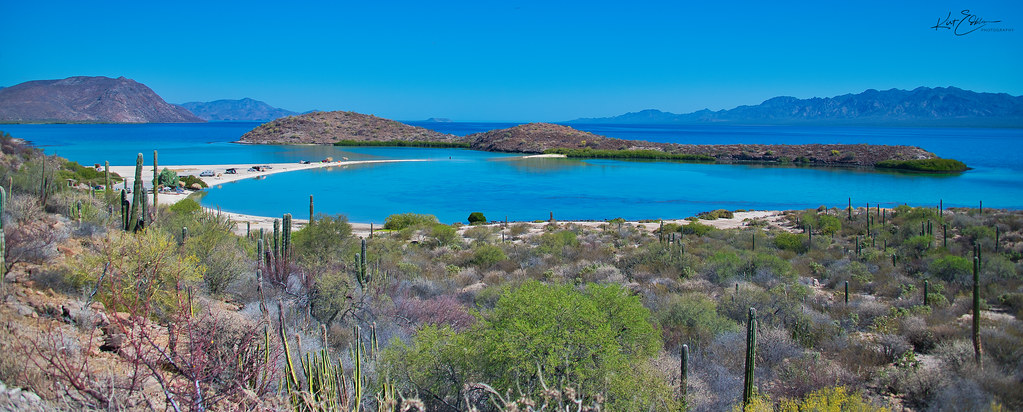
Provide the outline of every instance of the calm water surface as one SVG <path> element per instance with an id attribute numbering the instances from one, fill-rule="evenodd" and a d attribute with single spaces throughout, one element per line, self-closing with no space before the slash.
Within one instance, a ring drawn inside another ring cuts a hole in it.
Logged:
<path id="1" fill-rule="evenodd" d="M 352 221 L 380 222 L 391 213 L 414 212 L 435 214 L 443 222 L 464 221 L 471 211 L 482 211 L 489 219 L 544 220 L 552 210 L 559 219 L 677 218 L 712 209 L 785 209 L 844 205 L 850 195 L 856 203 L 930 205 L 941 199 L 949 206 L 975 206 L 980 199 L 989 207 L 1023 208 L 1023 129 L 957 129 L 755 126 L 572 125 L 580 129 L 613 137 L 677 143 L 859 143 L 916 145 L 943 156 L 962 160 L 975 169 L 959 175 L 944 176 L 865 172 L 858 170 L 606 160 L 524 159 L 512 155 L 450 149 L 240 145 L 232 143 L 258 123 L 209 123 L 205 124 L 94 125 L 0 125 L 0 129 L 41 146 L 44 150 L 84 163 L 132 164 L 136 153 L 144 152 L 148 164 L 153 149 L 159 150 L 161 164 L 265 163 L 347 157 L 351 159 L 433 159 L 428 162 L 395 163 L 293 172 L 217 186 L 209 191 L 202 204 L 236 212 L 272 216 L 290 212 L 305 219 L 309 194 L 315 195 L 317 212 L 347 214 Z M 409 123 L 459 135 L 512 126 L 492 123 Z"/>

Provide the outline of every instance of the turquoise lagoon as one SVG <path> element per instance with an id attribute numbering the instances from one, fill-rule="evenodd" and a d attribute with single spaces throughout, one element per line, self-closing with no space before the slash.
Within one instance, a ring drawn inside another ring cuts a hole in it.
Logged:
<path id="1" fill-rule="evenodd" d="M 864 170 L 774 166 L 695 164 L 669 162 L 559 159 L 524 159 L 520 156 L 455 149 L 245 145 L 232 143 L 257 123 L 211 123 L 203 124 L 103 125 L 0 125 L 0 129 L 31 141 L 49 152 L 83 163 L 132 164 L 136 153 L 143 152 L 149 164 L 153 148 L 159 150 L 160 164 L 271 163 L 346 157 L 350 159 L 431 159 L 427 161 L 361 165 L 284 173 L 217 186 L 208 190 L 202 204 L 238 213 L 273 216 L 289 213 L 306 218 L 309 195 L 314 195 L 317 213 L 342 214 L 357 222 L 381 222 L 389 214 L 411 212 L 435 214 L 442 222 L 464 221 L 470 212 L 481 211 L 490 219 L 531 220 L 546 219 L 551 211 L 560 219 L 584 220 L 681 218 L 712 209 L 796 209 L 823 205 L 843 207 L 850 196 L 855 205 L 935 205 L 941 198 L 946 206 L 976 206 L 980 200 L 988 207 L 1023 208 L 1023 129 L 954 129 L 841 127 L 753 126 L 572 125 L 583 130 L 614 137 L 685 143 L 857 143 L 918 145 L 941 156 L 960 159 L 975 169 L 956 175 L 932 175 L 869 172 Z M 410 123 L 460 135 L 514 125 L 487 123 Z"/>

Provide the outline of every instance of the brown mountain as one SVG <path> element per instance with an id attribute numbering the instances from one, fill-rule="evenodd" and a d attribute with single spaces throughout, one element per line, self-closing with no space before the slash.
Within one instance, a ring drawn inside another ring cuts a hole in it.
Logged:
<path id="1" fill-rule="evenodd" d="M 185 108 L 169 104 L 144 84 L 122 77 L 117 78 L 77 76 L 59 80 L 43 80 L 31 81 L 0 89 L 0 122 L 36 122 L 49 123 L 72 122 L 134 123 L 167 123 L 204 122 Z"/>
<path id="2" fill-rule="evenodd" d="M 282 118 L 261 125 L 243 135 L 239 141 L 246 143 L 273 144 L 332 144 L 341 140 L 370 141 L 380 142 L 387 141 L 417 141 L 452 142 L 465 141 L 461 137 L 437 132 L 370 115 L 343 111 L 317 112 Z"/>

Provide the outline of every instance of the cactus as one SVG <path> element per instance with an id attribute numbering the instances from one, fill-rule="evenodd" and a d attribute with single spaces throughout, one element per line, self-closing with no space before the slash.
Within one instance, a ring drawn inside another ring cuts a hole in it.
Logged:
<path id="1" fill-rule="evenodd" d="M 756 250 L 756 230 L 755 228 L 752 232 L 751 239 L 751 250 Z"/>
<path id="2" fill-rule="evenodd" d="M 7 194 L 3 187 L 0 187 L 0 287 L 5 287 L 4 278 L 6 274 L 6 263 L 5 259 L 6 245 L 3 222 L 2 217 L 6 208 L 7 198 Z"/>
<path id="3" fill-rule="evenodd" d="M 127 228 L 128 231 L 134 232 L 138 229 L 139 217 L 141 210 L 141 203 L 144 202 L 144 198 L 142 180 L 142 172 L 143 156 L 140 152 L 137 156 L 133 194 L 133 199 L 131 203 L 130 211 Z"/>
<path id="4" fill-rule="evenodd" d="M 947 248 L 947 238 L 948 224 L 943 224 L 943 247 L 946 248 Z"/>
<path id="5" fill-rule="evenodd" d="M 181 230 L 181 245 L 183 245 L 187 242 L 188 232 L 187 227 L 183 226 Z"/>
<path id="6" fill-rule="evenodd" d="M 153 150 L 153 215 L 155 219 L 158 209 L 158 197 L 159 177 L 159 173 L 157 157 L 157 150 Z"/>
<path id="7" fill-rule="evenodd" d="M 309 195 L 309 223 L 310 225 L 314 223 L 314 202 L 313 195 Z"/>
<path id="8" fill-rule="evenodd" d="M 287 337 L 283 303 L 282 299 L 278 299 L 279 319 L 279 335 L 282 342 L 283 350 L 285 357 L 285 371 L 284 383 L 288 393 L 291 395 L 292 404 L 297 405 L 300 400 L 298 393 L 301 389 L 300 385 L 292 358 L 290 348 Z"/>
<path id="9" fill-rule="evenodd" d="M 251 238 L 251 222 L 246 221 L 246 237 L 247 239 Z"/>
<path id="10" fill-rule="evenodd" d="M 979 214 L 982 215 L 983 213 L 983 202 L 981 201 L 979 201 Z"/>
<path id="11" fill-rule="evenodd" d="M 367 247 L 366 240 L 364 237 L 361 241 L 361 250 L 359 266 L 360 274 L 361 278 L 367 285 L 370 279 L 367 276 L 367 263 L 366 265 L 367 257 Z"/>
<path id="12" fill-rule="evenodd" d="M 929 305 L 929 284 L 928 280 L 924 280 L 923 295 L 923 303 L 926 307 L 927 306 Z"/>
<path id="13" fill-rule="evenodd" d="M 104 189 L 108 199 L 112 193 L 111 180 L 110 181 L 109 161 L 105 161 L 104 174 Z"/>
<path id="14" fill-rule="evenodd" d="M 280 219 L 274 219 L 273 226 L 273 257 L 276 261 L 280 254 Z"/>
<path id="15" fill-rule="evenodd" d="M 123 230 L 127 231 L 129 227 L 128 223 L 129 219 L 129 215 L 128 202 L 126 198 L 126 190 L 120 190 L 121 216 L 121 225 Z"/>
<path id="16" fill-rule="evenodd" d="M 282 220 L 283 220 L 282 227 L 281 251 L 280 258 L 285 267 L 290 260 L 291 252 L 291 238 L 292 218 L 292 214 L 284 214 Z"/>
<path id="17" fill-rule="evenodd" d="M 844 302 L 847 306 L 849 302 L 849 282 L 845 280 L 844 285 Z"/>
<path id="18" fill-rule="evenodd" d="M 999 246 L 1000 230 L 998 225 L 996 223 L 995 228 L 995 242 L 994 249 L 996 253 L 999 251 Z"/>
<path id="19" fill-rule="evenodd" d="M 756 312 L 754 308 L 749 309 L 747 332 L 747 347 L 745 363 L 744 386 L 742 402 L 744 407 L 750 404 L 753 398 L 755 389 L 754 382 L 755 357 L 756 349 Z"/>
<path id="20" fill-rule="evenodd" d="M 689 353 L 689 348 L 687 344 L 683 344 L 682 348 L 680 364 L 680 395 L 681 401 L 685 404 L 687 400 L 688 373 Z"/>
<path id="21" fill-rule="evenodd" d="M 972 331 L 971 335 L 973 343 L 976 363 L 982 367 L 982 349 L 979 332 L 980 332 L 980 300 L 979 281 L 980 255 L 974 257 L 973 274 L 973 308 Z"/>
<path id="22" fill-rule="evenodd" d="M 847 207 L 848 213 L 848 220 L 854 220 L 852 219 L 852 215 L 851 196 L 848 200 L 848 209 Z"/>

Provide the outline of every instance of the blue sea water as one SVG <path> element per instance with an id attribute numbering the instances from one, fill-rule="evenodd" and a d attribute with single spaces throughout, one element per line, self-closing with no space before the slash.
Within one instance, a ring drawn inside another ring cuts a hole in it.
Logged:
<path id="1" fill-rule="evenodd" d="M 931 205 L 942 199 L 947 206 L 976 206 L 981 199 L 987 207 L 1023 208 L 1023 129 L 757 126 L 572 125 L 583 130 L 612 137 L 667 142 L 706 144 L 749 143 L 857 143 L 913 145 L 966 163 L 975 169 L 956 175 L 928 175 L 798 167 L 698 164 L 640 161 L 552 159 L 522 159 L 518 156 L 456 149 L 245 145 L 232 143 L 258 123 L 208 123 L 202 124 L 92 125 L 0 125 L 0 129 L 39 145 L 49 152 L 83 163 L 131 164 L 139 151 L 150 161 L 152 150 L 159 150 L 160 164 L 271 163 L 346 157 L 353 159 L 431 159 L 431 161 L 352 166 L 275 174 L 259 180 L 246 180 L 211 188 L 201 203 L 240 213 L 273 216 L 289 213 L 304 217 L 310 194 L 315 196 L 317 212 L 347 215 L 354 222 L 381 222 L 389 214 L 407 212 L 435 214 L 443 222 L 464 221 L 471 211 L 481 211 L 490 219 L 532 220 L 545 219 L 552 210 L 558 219 L 639 219 L 678 218 L 713 209 L 786 209 L 845 205 L 849 196 L 855 203 Z M 499 123 L 409 123 L 457 135 L 513 126 Z"/>

